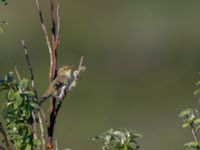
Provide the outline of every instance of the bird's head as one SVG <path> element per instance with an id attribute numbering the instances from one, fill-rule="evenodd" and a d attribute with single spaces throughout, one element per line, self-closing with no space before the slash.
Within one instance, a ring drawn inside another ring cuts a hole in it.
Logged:
<path id="1" fill-rule="evenodd" d="M 58 70 L 58 74 L 61 75 L 66 75 L 71 73 L 72 69 L 72 67 L 68 65 L 64 66 L 63 66 Z"/>

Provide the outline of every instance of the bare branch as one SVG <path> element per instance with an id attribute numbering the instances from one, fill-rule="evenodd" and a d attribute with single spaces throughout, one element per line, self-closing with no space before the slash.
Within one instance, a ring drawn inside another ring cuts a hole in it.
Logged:
<path id="1" fill-rule="evenodd" d="M 55 1 L 56 0 L 51 0 L 51 12 L 52 26 L 52 30 L 51 28 L 52 32 L 52 39 L 53 49 L 55 49 L 55 44 L 54 46 L 56 39 L 56 20 L 55 15 L 56 17 L 55 4 L 56 6 Z"/>
<path id="2" fill-rule="evenodd" d="M 30 72 L 31 78 L 31 84 L 36 98 L 38 101 L 38 96 L 35 84 L 34 80 L 34 76 L 31 63 L 30 60 L 27 49 L 27 46 L 26 46 L 24 41 L 22 40 L 21 42 L 23 47 L 26 59 L 26 63 L 27 61 L 28 68 Z"/>
<path id="3" fill-rule="evenodd" d="M 40 21 L 43 31 L 44 32 L 47 45 L 50 55 L 50 59 L 50 61 L 51 59 L 50 63 L 54 62 L 52 60 L 54 58 L 51 57 L 52 55 L 52 49 L 51 44 L 49 39 L 48 34 L 44 21 L 42 12 L 40 8 L 40 6 L 38 0 L 36 0 L 36 3 L 39 15 L 40 19 Z M 51 74 L 51 72 L 49 72 L 50 76 L 49 79 L 52 75 Z M 51 65 L 52 67 L 52 64 Z"/>
<path id="4" fill-rule="evenodd" d="M 55 14 L 58 13 L 55 11 L 56 1 L 57 0 L 51 0 L 51 9 L 52 27 L 52 44 L 53 50 L 52 48 L 52 53 L 50 53 L 50 61 L 49 78 L 49 82 L 51 82 L 56 78 L 57 74 L 57 53 L 59 36 L 57 36 L 57 30 L 58 22 L 56 22 L 56 18 L 55 17 L 59 14 Z M 55 121 L 56 120 L 55 113 L 56 102 L 56 98 L 52 97 L 50 99 L 50 109 L 49 107 L 50 113 L 50 123 L 48 129 L 48 142 L 47 147 L 48 149 L 52 149 L 53 145 L 53 137 Z"/>

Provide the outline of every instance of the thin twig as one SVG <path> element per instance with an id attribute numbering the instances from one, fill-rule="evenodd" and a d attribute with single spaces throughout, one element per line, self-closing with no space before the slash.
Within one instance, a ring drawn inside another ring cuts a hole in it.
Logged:
<path id="1" fill-rule="evenodd" d="M 49 124 L 43 109 L 41 108 L 43 107 L 40 107 L 40 111 L 46 124 L 46 125 L 48 129 Z"/>
<path id="2" fill-rule="evenodd" d="M 0 131 L 2 134 L 3 135 L 6 146 L 6 150 L 11 150 L 11 147 L 8 140 L 7 135 L 5 131 L 1 122 L 0 123 Z"/>
<path id="3" fill-rule="evenodd" d="M 19 81 L 21 81 L 21 76 L 20 78 L 19 72 L 17 68 L 17 64 L 15 62 L 14 67 L 14 69 L 16 74 Z"/>
<path id="4" fill-rule="evenodd" d="M 50 55 L 50 59 L 51 61 L 50 62 L 52 67 L 52 61 L 53 63 L 52 59 L 51 55 L 52 57 L 52 49 L 48 34 L 44 21 L 42 12 L 40 8 L 40 6 L 38 0 L 35 0 L 36 2 L 37 7 L 40 19 L 41 26 L 45 35 L 46 42 Z M 50 76 L 52 76 L 51 73 L 52 72 L 49 72 Z"/>
<path id="5" fill-rule="evenodd" d="M 35 98 L 38 102 L 38 97 L 36 88 L 34 80 L 34 76 L 32 67 L 29 56 L 27 49 L 27 47 L 24 41 L 22 40 L 21 42 L 23 47 L 26 59 L 26 60 L 30 74 L 31 78 L 31 82 L 34 94 L 35 94 Z M 44 130 L 43 125 L 40 113 L 38 110 L 37 114 L 39 121 L 41 133 L 41 138 L 43 145 L 43 149 L 45 149 L 45 145 Z M 36 129 L 37 129 L 36 125 L 36 121 L 34 111 L 32 114 L 33 118 L 33 122 L 34 126 L 33 124 L 34 137 L 37 138 L 37 133 Z M 42 109 L 41 107 L 40 109 Z"/>
<path id="6" fill-rule="evenodd" d="M 31 80 L 31 84 L 33 89 L 34 95 L 35 93 L 35 98 L 38 99 L 38 96 L 35 84 L 34 80 L 34 76 L 33 72 L 32 67 L 29 56 L 27 49 L 27 47 L 24 41 L 22 39 L 21 41 L 24 51 L 25 55 L 28 68 L 30 72 Z"/>
<path id="7" fill-rule="evenodd" d="M 56 36 L 57 44 L 59 42 L 60 30 L 60 5 L 58 2 L 57 7 L 57 27 Z"/>
<path id="8" fill-rule="evenodd" d="M 33 111 L 32 111 L 31 115 L 32 113 L 33 123 L 32 127 L 33 129 L 33 135 L 34 139 L 37 139 L 37 130 L 36 117 Z"/>
<path id="9" fill-rule="evenodd" d="M 53 49 L 57 49 L 55 48 L 56 34 L 57 30 L 56 32 L 56 24 L 57 26 L 56 21 L 55 15 L 56 17 L 55 4 L 56 6 L 55 0 L 51 0 L 51 12 L 52 26 L 51 30 L 52 32 L 52 45 Z"/>
<path id="10" fill-rule="evenodd" d="M 44 129 L 42 120 L 39 112 L 36 114 L 38 114 L 38 118 L 41 132 L 41 136 L 42 144 L 44 150 L 46 149 L 45 139 L 44 134 Z"/>
<path id="11" fill-rule="evenodd" d="M 198 140 L 196 131 L 194 127 L 194 123 L 192 123 L 194 122 L 190 123 L 190 128 L 191 126 L 192 133 L 195 143 L 199 144 L 198 143 Z"/>
<path id="12" fill-rule="evenodd" d="M 51 30 L 52 36 L 52 48 L 50 54 L 50 63 L 49 76 L 49 80 L 50 82 L 54 80 L 57 74 L 56 70 L 57 71 L 56 67 L 57 69 L 57 52 L 58 44 L 56 38 L 56 25 L 57 27 L 56 22 L 55 16 L 56 16 L 55 12 L 56 14 L 55 9 L 55 0 L 50 0 L 51 6 L 51 10 L 52 26 Z"/>

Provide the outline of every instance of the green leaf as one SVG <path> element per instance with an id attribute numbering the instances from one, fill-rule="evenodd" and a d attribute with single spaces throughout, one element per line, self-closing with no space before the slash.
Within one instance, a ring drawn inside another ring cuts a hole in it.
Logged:
<path id="1" fill-rule="evenodd" d="M 41 141 L 38 139 L 34 139 L 33 142 L 34 145 L 39 146 L 41 145 Z"/>
<path id="2" fill-rule="evenodd" d="M 191 148 L 197 148 L 198 145 L 199 144 L 193 141 L 190 142 L 185 144 L 184 145 Z"/>
<path id="3" fill-rule="evenodd" d="M 19 88 L 23 91 L 26 90 L 27 86 L 28 88 L 28 80 L 26 79 L 22 79 L 24 80 L 21 80 L 19 84 Z"/>
<path id="4" fill-rule="evenodd" d="M 196 95 L 200 93 L 200 89 L 198 89 L 194 91 L 193 95 Z"/>
<path id="5" fill-rule="evenodd" d="M 196 128 L 196 131 L 199 130 L 200 126 L 199 124 Z"/>
<path id="6" fill-rule="evenodd" d="M 192 109 L 191 108 L 187 108 L 187 109 L 182 111 L 179 115 L 180 118 L 188 116 L 188 113 L 189 115 L 192 111 Z"/>
<path id="7" fill-rule="evenodd" d="M 0 29 L 0 34 L 3 34 L 4 32 L 4 31 L 1 27 Z"/>
<path id="8" fill-rule="evenodd" d="M 15 93 L 15 101 L 14 108 L 16 109 L 21 105 L 22 101 L 22 97 L 21 97 L 19 92 Z"/>
<path id="9" fill-rule="evenodd" d="M 195 125 L 198 124 L 200 124 L 200 118 L 198 118 L 194 120 Z"/>
<path id="10" fill-rule="evenodd" d="M 196 86 L 200 86 L 200 82 L 199 80 L 196 84 Z"/>
<path id="11" fill-rule="evenodd" d="M 8 99 L 11 101 L 13 101 L 15 97 L 15 93 L 11 88 L 8 93 Z"/>
<path id="12" fill-rule="evenodd" d="M 22 110 L 23 116 L 24 117 L 27 119 L 31 118 L 30 117 L 30 112 L 28 108 L 28 106 L 27 106 Z"/>
<path id="13" fill-rule="evenodd" d="M 40 109 L 40 106 L 35 102 L 31 102 L 30 104 L 33 108 L 38 109 Z"/>
<path id="14" fill-rule="evenodd" d="M 190 123 L 186 122 L 188 123 L 185 123 L 181 126 L 184 128 L 189 127 Z"/>
<path id="15" fill-rule="evenodd" d="M 25 150 L 31 150 L 32 148 L 33 147 L 29 144 L 27 144 L 25 148 Z"/>

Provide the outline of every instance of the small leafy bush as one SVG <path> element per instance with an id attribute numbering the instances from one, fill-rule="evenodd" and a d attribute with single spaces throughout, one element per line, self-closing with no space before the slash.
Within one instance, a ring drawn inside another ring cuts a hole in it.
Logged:
<path id="1" fill-rule="evenodd" d="M 111 129 L 95 137 L 93 140 L 97 140 L 98 139 L 103 140 L 104 145 L 102 147 L 103 150 L 138 150 L 140 147 L 136 141 L 136 138 L 141 137 L 141 135 L 131 131 L 125 130 L 127 129 L 122 129 L 114 131 L 115 130 Z"/>
<path id="2" fill-rule="evenodd" d="M 33 120 L 32 115 L 33 111 L 37 109 L 39 107 L 38 106 L 35 100 L 35 96 L 33 92 L 29 89 L 29 84 L 27 79 L 23 79 L 20 81 L 15 80 L 14 75 L 11 71 L 10 73 L 0 80 L 0 91 L 6 91 L 5 98 L 6 100 L 3 105 L 3 118 L 5 119 L 6 125 L 6 129 L 8 136 L 9 141 L 14 145 L 16 149 L 23 149 L 30 150 L 34 147 L 40 145 L 40 141 L 38 139 L 34 138 L 32 128 Z"/>

